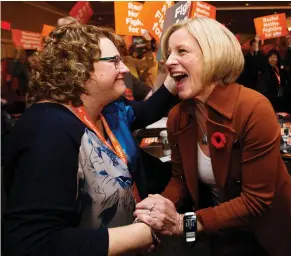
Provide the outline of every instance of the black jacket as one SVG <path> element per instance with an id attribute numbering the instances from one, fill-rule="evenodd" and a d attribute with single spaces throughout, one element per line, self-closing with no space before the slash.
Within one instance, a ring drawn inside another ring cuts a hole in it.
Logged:
<path id="1" fill-rule="evenodd" d="M 290 108 L 291 102 L 290 104 L 291 94 L 291 87 L 290 76 L 289 72 L 287 72 L 285 68 L 279 68 L 280 82 L 280 86 L 274 69 L 269 64 L 263 73 L 258 85 L 257 90 L 269 99 L 273 106 L 276 112 L 291 112 Z"/>

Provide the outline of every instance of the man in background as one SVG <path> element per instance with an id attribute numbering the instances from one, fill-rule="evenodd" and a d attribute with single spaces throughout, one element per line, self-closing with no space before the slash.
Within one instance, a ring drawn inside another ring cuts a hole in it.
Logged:
<path id="1" fill-rule="evenodd" d="M 250 41 L 249 46 L 249 52 L 244 56 L 245 58 L 245 62 L 244 69 L 237 82 L 247 87 L 252 89 L 256 89 L 260 75 L 264 70 L 264 62 L 265 58 L 263 54 L 260 52 L 259 47 L 260 39 L 259 35 L 256 35 L 256 37 Z"/>

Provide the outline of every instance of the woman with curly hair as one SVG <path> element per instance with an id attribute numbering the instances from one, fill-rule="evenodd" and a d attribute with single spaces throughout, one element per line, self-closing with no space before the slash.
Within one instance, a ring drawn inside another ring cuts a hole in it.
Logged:
<path id="1" fill-rule="evenodd" d="M 146 197 L 143 184 L 144 178 L 139 171 L 139 156 L 131 131 L 158 120 L 166 110 L 168 102 L 173 96 L 164 85 L 147 101 L 139 103 L 121 98 L 125 90 L 124 77 L 128 70 L 122 61 L 114 42 L 114 35 L 108 31 L 92 26 L 71 23 L 57 28 L 49 36 L 43 51 L 39 54 L 39 62 L 32 74 L 27 101 L 32 105 L 20 119 L 11 135 L 8 152 L 4 157 L 5 180 L 8 188 L 8 201 L 3 224 L 3 252 L 8 255 L 116 255 L 127 252 L 136 252 L 150 248 L 158 242 L 150 227 L 142 223 L 133 224 L 133 213 L 135 206 L 135 199 Z M 164 82 L 170 87 L 171 77 Z"/>

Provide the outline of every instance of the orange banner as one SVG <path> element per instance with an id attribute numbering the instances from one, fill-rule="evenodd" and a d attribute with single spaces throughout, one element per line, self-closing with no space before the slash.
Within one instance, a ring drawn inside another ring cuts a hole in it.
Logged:
<path id="1" fill-rule="evenodd" d="M 133 2 L 129 2 L 121 1 L 119 2 L 115 1 L 114 4 L 115 27 L 115 30 L 116 34 L 123 35 L 131 35 L 140 36 L 141 34 L 141 30 L 143 29 L 143 25 L 140 19 L 139 20 L 139 15 L 143 7 L 143 3 Z"/>
<path id="2" fill-rule="evenodd" d="M 216 8 L 213 6 L 207 3 L 200 1 L 196 1 L 198 2 L 192 2 L 192 4 L 190 14 L 190 18 L 201 17 L 208 17 L 214 19 L 216 19 Z"/>
<path id="3" fill-rule="evenodd" d="M 45 37 L 49 35 L 51 31 L 52 31 L 56 28 L 55 27 L 44 24 L 43 27 L 41 35 L 42 33 L 42 37 Z"/>
<path id="4" fill-rule="evenodd" d="M 13 29 L 11 30 L 12 34 L 12 39 L 15 46 L 24 49 L 28 50 L 29 49 L 35 49 L 40 50 L 41 48 L 41 34 L 27 31 Z"/>
<path id="5" fill-rule="evenodd" d="M 165 19 L 166 12 L 168 8 L 174 5 L 174 1 L 145 1 L 143 8 L 139 16 L 144 25 L 144 27 L 159 43 L 162 34 L 164 21 Z"/>
<path id="6" fill-rule="evenodd" d="M 254 21 L 256 32 L 256 34 L 260 35 L 261 39 L 262 40 L 280 37 L 282 36 L 286 36 L 288 34 L 286 18 L 285 12 L 280 14 L 277 14 L 255 18 Z"/>

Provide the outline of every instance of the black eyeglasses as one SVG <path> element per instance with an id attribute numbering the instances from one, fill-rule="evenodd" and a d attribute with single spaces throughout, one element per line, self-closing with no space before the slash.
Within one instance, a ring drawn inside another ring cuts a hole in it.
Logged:
<path id="1" fill-rule="evenodd" d="M 118 70 L 121 60 L 122 62 L 122 58 L 118 55 L 110 57 L 108 57 L 101 58 L 98 60 L 103 61 L 114 62 L 116 70 L 117 68 Z"/>

